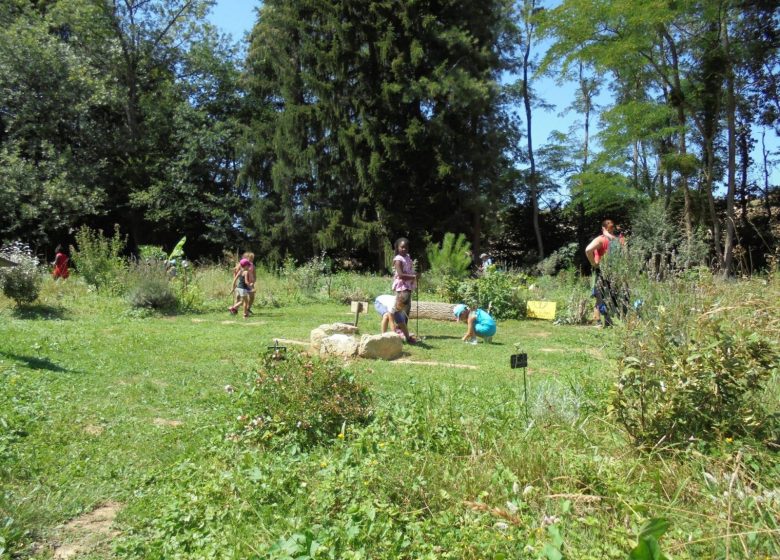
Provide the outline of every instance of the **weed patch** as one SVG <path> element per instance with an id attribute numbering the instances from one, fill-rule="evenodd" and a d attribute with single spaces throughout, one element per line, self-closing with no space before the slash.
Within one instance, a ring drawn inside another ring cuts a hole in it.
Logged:
<path id="1" fill-rule="evenodd" d="M 346 427 L 356 424 L 366 424 L 373 416 L 372 399 L 369 391 L 335 361 L 323 360 L 292 351 L 284 355 L 272 354 L 264 357 L 256 374 L 252 374 L 249 389 L 243 393 L 242 412 L 238 418 L 239 426 L 232 438 L 239 438 L 275 448 L 284 447 L 291 444 L 306 446 L 325 442 L 337 436 L 343 438 Z"/>

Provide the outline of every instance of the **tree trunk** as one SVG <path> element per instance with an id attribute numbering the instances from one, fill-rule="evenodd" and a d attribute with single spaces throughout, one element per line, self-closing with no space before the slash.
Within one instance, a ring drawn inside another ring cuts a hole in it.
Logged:
<path id="1" fill-rule="evenodd" d="M 454 304 L 438 302 L 426 302 L 420 301 L 418 302 L 414 302 L 411 309 L 410 318 L 419 318 L 449 321 L 454 320 L 453 311 Z"/>
<path id="2" fill-rule="evenodd" d="M 723 276 L 729 276 L 733 265 L 733 255 L 735 236 L 735 219 L 734 204 L 736 184 L 736 106 L 734 90 L 734 76 L 729 43 L 728 30 L 728 20 L 724 26 L 723 37 L 723 46 L 727 61 L 726 76 L 726 108 L 728 139 L 728 178 L 727 195 L 725 252 L 723 262 Z"/>
<path id="3" fill-rule="evenodd" d="M 770 182 L 770 176 L 769 163 L 768 159 L 770 154 L 765 143 L 766 129 L 762 127 L 761 144 L 762 142 L 762 157 L 764 181 L 763 190 L 763 199 L 768 221 L 771 223 L 772 215 L 770 196 L 771 187 Z"/>
<path id="4" fill-rule="evenodd" d="M 536 172 L 532 138 L 532 117 L 530 91 L 528 84 L 530 63 L 530 57 L 533 28 L 531 20 L 535 7 L 535 2 L 532 0 L 526 4 L 527 11 L 525 18 L 526 42 L 523 57 L 523 83 L 522 90 L 527 126 L 527 147 L 530 164 L 530 174 L 528 180 L 529 197 L 532 205 L 532 222 L 537 243 L 538 259 L 543 259 L 545 255 L 539 220 L 539 205 L 538 180 Z"/>
<path id="5" fill-rule="evenodd" d="M 705 163 L 705 186 L 710 214 L 713 230 L 713 245 L 717 256 L 718 262 L 722 262 L 723 256 L 723 252 L 721 244 L 721 236 L 719 220 L 715 206 L 713 190 L 714 149 L 712 136 L 709 134 L 704 137 L 705 143 L 705 152 L 707 160 Z"/>

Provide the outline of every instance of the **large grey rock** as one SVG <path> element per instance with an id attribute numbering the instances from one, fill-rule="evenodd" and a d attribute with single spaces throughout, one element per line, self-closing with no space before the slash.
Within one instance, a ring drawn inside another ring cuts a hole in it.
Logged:
<path id="1" fill-rule="evenodd" d="M 312 349 L 319 353 L 321 345 L 323 339 L 335 334 L 343 334 L 353 336 L 358 333 L 358 328 L 353 325 L 345 323 L 335 323 L 331 324 L 324 324 L 314 329 L 310 333 L 310 341 Z"/>
<path id="2" fill-rule="evenodd" d="M 346 357 L 353 357 L 357 354 L 358 348 L 358 343 L 356 337 L 346 334 L 333 334 L 322 339 L 319 351 L 319 354 Z"/>
<path id="3" fill-rule="evenodd" d="M 393 360 L 400 357 L 403 352 L 403 344 L 401 338 L 394 333 L 386 333 L 378 335 L 362 335 L 358 349 L 358 355 L 363 358 L 368 358 L 388 360 Z"/>

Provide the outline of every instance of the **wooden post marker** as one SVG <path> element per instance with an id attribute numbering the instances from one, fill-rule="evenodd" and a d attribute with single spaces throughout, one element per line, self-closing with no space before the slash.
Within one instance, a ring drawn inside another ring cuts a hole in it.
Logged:
<path id="1" fill-rule="evenodd" d="M 355 313 L 354 327 L 358 326 L 359 317 L 360 313 L 368 310 L 368 303 L 366 302 L 355 301 L 351 301 L 351 312 Z"/>

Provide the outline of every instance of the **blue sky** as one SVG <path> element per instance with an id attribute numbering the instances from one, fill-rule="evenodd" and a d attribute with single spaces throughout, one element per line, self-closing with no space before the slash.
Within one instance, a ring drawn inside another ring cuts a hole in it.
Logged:
<path id="1" fill-rule="evenodd" d="M 533 142 L 536 150 L 547 141 L 550 132 L 557 130 L 566 133 L 576 118 L 573 114 L 560 114 L 572 101 L 574 94 L 574 84 L 557 85 L 552 79 L 542 79 L 534 81 L 533 86 L 538 96 L 555 107 L 552 111 L 546 112 L 535 110 L 533 117 Z M 256 19 L 256 11 L 262 3 L 260 0 L 217 0 L 209 18 L 211 22 L 224 32 L 231 34 L 236 41 L 241 40 L 252 27 Z M 778 139 L 772 131 L 767 132 L 767 143 L 771 149 L 778 150 Z M 757 150 L 752 154 L 757 164 L 761 164 L 760 149 L 760 136 L 756 136 L 757 140 Z M 780 181 L 780 165 L 771 175 L 771 180 L 776 186 Z M 758 179 L 759 168 L 754 167 L 753 178 Z"/>
<path id="2" fill-rule="evenodd" d="M 232 35 L 235 40 L 240 40 L 246 32 L 250 30 L 256 19 L 256 10 L 262 3 L 256 0 L 218 0 L 211 13 L 209 19 L 211 22 L 223 31 Z"/>

